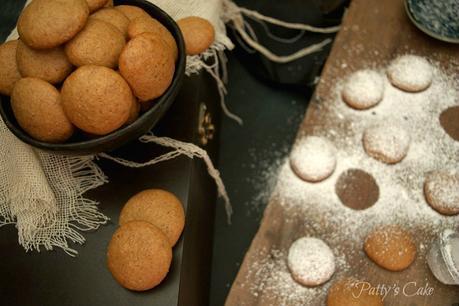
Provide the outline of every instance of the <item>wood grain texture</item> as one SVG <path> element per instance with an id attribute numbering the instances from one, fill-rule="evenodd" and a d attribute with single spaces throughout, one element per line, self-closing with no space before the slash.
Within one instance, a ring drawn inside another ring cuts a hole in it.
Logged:
<path id="1" fill-rule="evenodd" d="M 335 83 L 350 73 L 368 66 L 368 63 L 376 62 L 380 65 L 385 65 L 398 55 L 411 52 L 431 58 L 449 66 L 459 62 L 459 46 L 440 42 L 427 36 L 413 26 L 406 15 L 403 0 L 354 0 L 346 14 L 341 31 L 337 36 L 329 58 L 324 68 L 321 79 L 297 136 L 312 134 L 319 130 L 332 127 L 323 122 L 323 115 L 329 111 L 333 93 L 332 89 Z M 305 216 L 295 217 L 295 212 L 285 210 L 280 203 L 280 199 L 273 195 L 266 209 L 259 229 L 246 255 L 226 301 L 226 306 L 255 305 L 285 305 L 277 297 L 261 291 L 255 296 L 251 288 L 257 287 L 260 280 L 252 275 L 251 268 L 264 256 L 269 256 L 269 249 L 286 250 L 295 239 L 305 235 L 320 237 L 337 230 L 319 215 L 310 212 L 305 223 Z M 452 306 L 459 302 L 459 287 L 441 285 L 433 276 L 426 265 L 425 258 L 418 258 L 412 266 L 405 271 L 396 273 L 383 270 L 367 259 L 362 250 L 348 250 L 355 255 L 349 257 L 351 269 L 346 275 L 364 279 L 374 284 L 397 284 L 401 286 L 414 281 L 418 282 L 418 287 L 427 284 L 435 289 L 433 295 L 408 297 L 401 294 L 397 296 L 388 295 L 384 302 L 385 306 Z M 419 246 L 419 241 L 430 241 L 434 238 L 431 232 L 420 229 L 415 238 Z M 308 306 L 325 306 L 326 289 L 323 293 Z M 332 126 L 338 131 L 346 126 Z M 342 245 L 340 247 L 346 249 L 352 246 Z"/>

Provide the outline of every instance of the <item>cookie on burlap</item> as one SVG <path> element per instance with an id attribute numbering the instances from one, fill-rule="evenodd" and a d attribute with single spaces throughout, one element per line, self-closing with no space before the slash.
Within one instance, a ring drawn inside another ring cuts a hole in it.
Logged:
<path id="1" fill-rule="evenodd" d="M 41 50 L 33 49 L 28 46 L 21 41 L 19 41 L 17 51 L 16 58 L 19 71 L 23 77 L 34 77 L 42 79 L 52 84 L 56 84 L 61 82 L 71 73 L 73 66 L 68 59 L 62 46 L 57 47 L 50 49 L 45 49 Z"/>
<path id="2" fill-rule="evenodd" d="M 163 25 L 157 20 L 151 17 L 139 17 L 132 20 L 129 25 L 128 30 L 128 37 L 133 38 L 140 34 L 145 33 L 151 33 L 158 36 L 164 40 L 169 47 L 175 59 L 177 59 L 178 54 L 178 50 L 175 39 L 165 26 Z"/>
<path id="3" fill-rule="evenodd" d="M 104 8 L 99 10 L 90 16 L 90 18 L 93 18 L 101 20 L 111 24 L 117 28 L 126 38 L 127 36 L 127 32 L 130 21 L 125 15 L 118 10 L 117 10 L 113 8 Z"/>
<path id="4" fill-rule="evenodd" d="M 119 59 L 119 69 L 121 74 L 130 85 L 136 97 L 142 102 L 157 98 L 163 94 L 171 84 L 175 69 L 174 59 L 170 49 L 162 39 L 155 39 L 145 33 L 137 36 L 128 42 L 122 52 Z"/>
<path id="5" fill-rule="evenodd" d="M 109 0 L 86 0 L 87 3 L 89 8 L 90 12 L 93 12 L 107 5 L 108 1 Z"/>
<path id="6" fill-rule="evenodd" d="M 459 214 L 459 173 L 453 171 L 443 170 L 436 170 L 438 171 L 433 171 L 427 174 L 424 184 L 424 192 L 426 200 L 430 205 L 434 209 L 440 213 L 446 215 L 454 215 Z"/>
<path id="7" fill-rule="evenodd" d="M 37 78 L 21 78 L 14 86 L 11 97 L 11 105 L 15 116 L 19 124 L 29 135 L 38 140 L 53 143 L 60 143 L 66 141 L 73 133 L 74 129 L 72 125 L 64 112 L 62 105 L 61 96 L 58 90 L 49 83 Z"/>
<path id="8" fill-rule="evenodd" d="M 290 165 L 294 173 L 303 180 L 311 182 L 319 182 L 329 177 L 334 171 L 336 167 L 336 150 L 332 143 L 327 140 L 327 139 L 315 136 L 308 136 L 300 139 L 294 146 L 290 155 Z"/>
<path id="9" fill-rule="evenodd" d="M 85 0 L 35 0 L 25 7 L 20 16 L 18 21 L 17 28 L 22 41 L 31 47 L 37 49 L 47 49 L 56 47 L 70 40 L 85 26 L 89 13 L 89 9 Z"/>
<path id="10" fill-rule="evenodd" d="M 132 220 L 141 220 L 149 222 L 153 224 L 163 231 L 172 246 L 174 246 L 178 240 L 183 230 L 185 222 L 185 217 L 183 207 L 179 199 L 173 194 L 167 191 L 159 189 L 148 189 L 137 194 L 130 198 L 123 208 L 120 214 L 119 220 L 120 226 Z"/>
<path id="11" fill-rule="evenodd" d="M 166 237 L 160 229 L 150 223 L 143 221 L 131 221 L 119 227 L 113 235 L 108 247 L 107 256 L 107 264 L 110 271 L 117 282 L 122 286 L 128 289 L 136 291 L 143 291 L 148 290 L 160 284 L 167 274 L 168 274 L 172 259 L 172 249 Z"/>
<path id="12" fill-rule="evenodd" d="M 355 109 L 362 110 L 368 109 L 378 104 L 383 99 L 384 91 L 384 80 L 378 72 L 368 69 L 364 69 L 356 72 L 349 76 L 345 83 L 341 93 L 345 103 Z"/>
<path id="13" fill-rule="evenodd" d="M 408 153 L 410 145 L 410 134 L 401 126 L 394 122 L 385 122 L 383 123 L 374 125 L 366 129 L 363 135 L 363 145 L 367 154 L 373 158 L 388 164 L 394 164 L 403 160 Z"/>
<path id="14" fill-rule="evenodd" d="M 18 41 L 14 40 L 3 43 L 0 47 L 0 93 L 4 95 L 10 95 L 13 89 L 14 84 L 21 78 L 21 75 L 18 68 L 16 60 L 16 56 Z"/>
<path id="15" fill-rule="evenodd" d="M 387 69 L 387 75 L 392 85 L 402 90 L 409 92 L 419 92 L 428 88 L 432 82 L 433 76 L 432 66 L 430 64 L 425 58 L 414 55 L 402 55 L 394 60 Z"/>
<path id="16" fill-rule="evenodd" d="M 331 278 L 335 271 L 335 258 L 333 253 L 327 244 L 323 241 L 319 239 L 311 237 L 303 237 L 293 242 L 289 249 L 287 261 L 288 267 L 294 279 L 299 283 L 306 286 L 317 286 L 326 282 Z"/>
<path id="17" fill-rule="evenodd" d="M 414 261 L 416 257 L 416 246 L 412 235 L 407 231 L 396 225 L 388 225 L 377 229 L 370 233 L 367 237 L 364 244 L 364 249 L 368 257 L 378 265 L 390 271 L 400 271 L 409 267 Z"/>
<path id="18" fill-rule="evenodd" d="M 123 13 L 128 19 L 132 21 L 133 20 L 136 18 L 141 17 L 150 17 L 150 15 L 142 9 L 140 7 L 129 5 L 119 5 L 114 7 L 116 9 Z"/>
<path id="19" fill-rule="evenodd" d="M 72 123 L 85 132 L 96 135 L 105 135 L 119 128 L 127 121 L 133 101 L 131 89 L 124 79 L 114 70 L 101 66 L 88 65 L 80 67 L 67 78 L 64 83 L 61 90 L 63 104 L 65 112 Z"/>
<path id="20" fill-rule="evenodd" d="M 90 18 L 83 30 L 79 33 L 70 41 L 65 45 L 65 51 L 70 62 L 76 66 L 93 65 L 105 66 L 111 68 L 117 68 L 119 56 L 125 44 L 125 36 L 113 25 L 101 20 Z"/>
<path id="21" fill-rule="evenodd" d="M 211 46 L 214 41 L 215 37 L 215 31 L 213 25 L 207 20 L 203 18 L 195 16 L 191 16 L 178 20 L 177 23 L 183 35 L 187 55 L 196 55 L 201 53 L 207 50 Z"/>
<path id="22" fill-rule="evenodd" d="M 368 282 L 359 281 L 353 278 L 344 278 L 339 280 L 332 285 L 328 291 L 327 302 L 327 306 L 383 306 L 384 304 L 382 297 L 376 293 L 370 293 L 370 288 L 366 289 Z M 377 292 L 373 286 L 373 292 Z"/>

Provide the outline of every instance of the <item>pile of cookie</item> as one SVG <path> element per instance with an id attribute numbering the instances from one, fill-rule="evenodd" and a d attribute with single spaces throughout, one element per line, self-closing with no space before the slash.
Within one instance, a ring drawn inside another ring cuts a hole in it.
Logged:
<path id="1" fill-rule="evenodd" d="M 107 259 L 107 265 L 114 278 L 121 286 L 134 291 L 143 291 L 151 289 L 160 284 L 169 272 L 172 260 L 172 249 L 179 239 L 184 227 L 185 221 L 184 211 L 180 200 L 173 194 L 167 191 L 159 189 L 149 189 L 136 194 L 127 201 L 120 214 L 119 219 L 120 226 L 114 233 L 108 246 Z"/>
<path id="2" fill-rule="evenodd" d="M 135 121 L 141 112 L 148 110 L 169 87 L 173 79 L 178 52 L 176 41 L 166 27 L 139 7 L 127 5 L 113 6 L 113 2 L 108 0 L 33 0 L 21 13 L 17 26 L 20 39 L 7 42 L 0 46 L 0 94 L 11 96 L 11 106 L 18 123 L 30 136 L 38 140 L 51 143 L 61 143 L 66 141 L 77 131 L 90 138 L 108 134 Z M 197 17 L 188 17 L 177 21 L 185 40 L 187 55 L 194 55 L 203 52 L 214 42 L 214 28 L 207 20 Z"/>
<path id="3" fill-rule="evenodd" d="M 414 237 L 403 225 L 390 224 L 375 228 L 368 234 L 363 244 L 363 249 L 369 259 L 386 270 L 396 272 L 405 270 L 416 260 L 417 250 Z M 288 255 L 287 265 L 295 281 L 306 286 L 318 286 L 330 280 L 335 271 L 335 258 L 331 249 L 324 241 L 313 237 L 302 237 L 291 244 Z M 296 176 L 309 183 L 316 183 L 326 180 L 334 173 L 337 163 L 337 151 L 332 142 L 323 137 L 307 136 L 298 140 L 289 157 L 290 167 Z M 362 136 L 362 146 L 368 156 L 384 164 L 391 165 L 401 162 L 408 154 L 411 141 L 411 136 L 403 126 L 397 122 L 387 121 L 368 126 Z M 433 68 L 425 58 L 413 55 L 404 55 L 395 59 L 386 70 L 387 78 L 393 87 L 409 93 L 417 93 L 427 90 L 433 81 Z M 346 81 L 341 91 L 341 99 L 350 107 L 357 110 L 371 109 L 383 100 L 385 87 L 384 76 L 371 69 L 365 69 L 353 73 Z M 424 193 L 426 201 L 432 208 L 444 215 L 459 215 L 459 176 L 457 172 L 433 168 L 424 178 Z M 357 287 L 359 282 L 352 278 L 345 278 L 334 283 L 329 289 L 327 302 L 327 306 L 344 305 L 383 305 L 382 297 L 364 292 Z M 379 193 L 378 186 L 374 182 L 376 194 L 366 193 L 366 199 L 359 198 L 359 202 L 371 199 L 371 204 L 358 206 L 347 198 L 356 196 L 343 193 L 336 187 L 336 194 L 343 204 L 354 209 L 364 209 L 374 204 L 377 200 Z M 348 180 L 342 189 L 352 189 L 352 184 Z"/>

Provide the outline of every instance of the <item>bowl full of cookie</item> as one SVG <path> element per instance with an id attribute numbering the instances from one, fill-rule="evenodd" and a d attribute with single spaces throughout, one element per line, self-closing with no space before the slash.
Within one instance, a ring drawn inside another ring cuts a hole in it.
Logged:
<path id="1" fill-rule="evenodd" d="M 103 1 L 72 0 L 63 2 L 55 0 L 35 0 L 25 7 L 18 20 L 17 26 L 19 39 L 6 42 L 0 46 L 0 91 L 1 95 L 0 113 L 8 129 L 20 140 L 39 149 L 65 154 L 80 155 L 113 150 L 149 131 L 160 119 L 172 104 L 180 88 L 184 75 L 186 60 L 185 44 L 180 28 L 172 17 L 156 6 L 144 0 L 116 0 L 114 5 Z"/>

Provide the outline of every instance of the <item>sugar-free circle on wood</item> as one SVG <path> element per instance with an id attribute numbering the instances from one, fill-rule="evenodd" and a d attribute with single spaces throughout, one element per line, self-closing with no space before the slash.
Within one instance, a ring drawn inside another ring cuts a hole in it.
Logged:
<path id="1" fill-rule="evenodd" d="M 335 186 L 335 191 L 338 197 L 345 206 L 357 210 L 364 210 L 374 205 L 379 200 L 379 188 L 373 176 L 362 170 L 358 169 L 350 169 L 341 174 L 338 179 Z"/>

